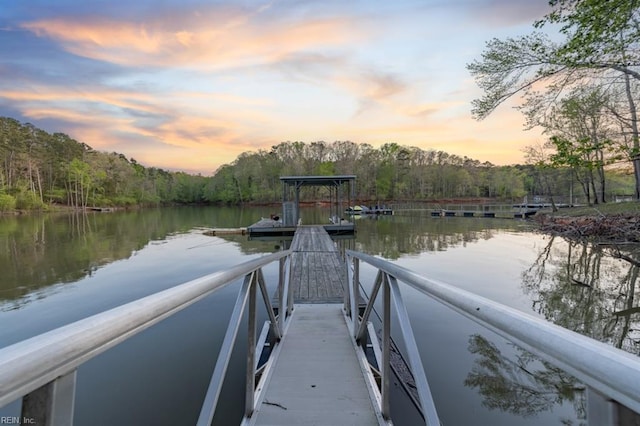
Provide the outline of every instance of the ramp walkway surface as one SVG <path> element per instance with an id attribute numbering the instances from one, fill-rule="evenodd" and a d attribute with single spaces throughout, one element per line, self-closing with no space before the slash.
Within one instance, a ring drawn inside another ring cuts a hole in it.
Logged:
<path id="1" fill-rule="evenodd" d="M 249 424 L 264 425 L 377 425 L 378 423 L 365 380 L 339 304 L 305 304 L 296 306 L 290 326 L 281 344 L 281 351 L 277 359 L 264 396 Z"/>

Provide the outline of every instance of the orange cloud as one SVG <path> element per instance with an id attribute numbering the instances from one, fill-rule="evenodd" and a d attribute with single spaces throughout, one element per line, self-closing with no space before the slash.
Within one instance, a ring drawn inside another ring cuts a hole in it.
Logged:
<path id="1" fill-rule="evenodd" d="M 212 8 L 208 11 L 198 14 L 160 17 L 143 23 L 109 20 L 101 18 L 86 18 L 81 21 L 60 18 L 27 22 L 22 27 L 42 37 L 48 37 L 58 41 L 65 49 L 77 55 L 123 65 L 148 66 L 175 66 L 205 68 L 233 67 L 242 65 L 260 63 L 271 63 L 293 52 L 324 46 L 337 46 L 361 38 L 357 24 L 345 18 L 325 19 L 319 18 L 296 22 L 277 22 L 261 23 L 255 18 L 264 8 L 254 13 L 240 12 Z"/>

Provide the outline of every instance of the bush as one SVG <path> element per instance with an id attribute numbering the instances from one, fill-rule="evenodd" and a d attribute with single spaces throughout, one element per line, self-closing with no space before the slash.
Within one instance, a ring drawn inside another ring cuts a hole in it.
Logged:
<path id="1" fill-rule="evenodd" d="M 44 209 L 45 205 L 35 193 L 30 191 L 26 191 L 18 194 L 16 198 L 16 208 L 24 210 L 37 210 Z"/>
<path id="2" fill-rule="evenodd" d="M 103 207 L 112 207 L 114 203 L 111 199 L 107 198 L 102 195 L 98 195 L 91 197 L 89 200 L 89 205 Z"/>
<path id="3" fill-rule="evenodd" d="M 50 201 L 48 202 L 59 203 L 63 204 L 67 202 L 67 191 L 64 189 L 53 189 L 45 194 L 44 197 Z"/>
<path id="4" fill-rule="evenodd" d="M 4 194 L 0 193 L 0 211 L 4 212 L 14 210 L 16 207 L 16 200 L 13 196 L 6 194 Z"/>
<path id="5" fill-rule="evenodd" d="M 137 201 L 132 197 L 122 196 L 118 196 L 111 199 L 112 203 L 117 206 L 127 207 L 128 206 L 132 206 L 137 204 Z"/>

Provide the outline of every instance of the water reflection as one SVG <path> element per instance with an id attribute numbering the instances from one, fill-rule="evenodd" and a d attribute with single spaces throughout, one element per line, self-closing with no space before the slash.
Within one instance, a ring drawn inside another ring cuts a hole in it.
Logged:
<path id="1" fill-rule="evenodd" d="M 237 208 L 223 208 L 186 207 L 138 210 L 108 213 L 47 214 L 39 215 L 0 217 L 0 307 L 0 311 L 19 309 L 32 301 L 49 296 L 58 290 L 57 284 L 76 282 L 94 273 L 98 268 L 118 260 L 129 258 L 151 242 L 162 243 L 169 235 L 187 232 L 195 228 L 216 226 L 235 227 L 244 226 L 254 215 Z M 268 247 L 253 244 L 251 251 L 273 251 Z"/>
<path id="2" fill-rule="evenodd" d="M 585 387 L 574 378 L 560 369 L 553 366 L 530 353 L 510 343 L 513 351 L 510 355 L 503 354 L 497 346 L 479 334 L 470 335 L 468 347 L 469 352 L 476 355 L 473 366 L 464 382 L 465 386 L 477 389 L 483 398 L 482 405 L 490 409 L 496 409 L 524 417 L 533 417 L 539 413 L 552 410 L 556 406 L 568 403 L 572 404 L 577 419 L 586 421 L 586 396 Z M 562 424 L 571 424 L 571 419 L 563 419 Z"/>
<path id="3" fill-rule="evenodd" d="M 141 248 L 144 243 L 134 238 L 136 233 L 126 231 L 114 233 L 107 230 L 101 220 L 101 215 L 72 214 L 70 215 L 40 215 L 23 218 L 19 217 L 4 218 L 0 223 L 0 250 L 3 254 L 0 258 L 0 268 L 3 272 L 0 278 L 0 299 L 14 301 L 9 305 L 4 305 L 3 310 L 20 308 L 34 298 L 44 297 L 49 292 L 44 290 L 52 284 L 74 282 L 88 275 L 102 265 L 130 255 L 132 251 Z M 132 221 L 131 227 L 137 227 Z M 34 292 L 31 297 L 25 297 Z"/>
<path id="4" fill-rule="evenodd" d="M 381 256 L 387 259 L 395 260 L 406 254 L 418 254 L 426 252 L 442 251 L 482 240 L 487 240 L 506 230 L 530 230 L 530 225 L 523 222 L 503 219 L 463 218 L 435 218 L 417 214 L 402 216 L 371 215 L 357 218 L 356 236 L 346 236 L 338 243 L 341 247 Z M 287 246 L 293 237 L 256 237 L 249 240 L 245 235 L 223 234 L 217 237 L 233 242 L 239 246 L 243 253 L 248 254 L 259 252 L 271 243 L 274 250 Z M 311 210 L 302 208 L 302 214 L 312 223 L 325 223 L 322 209 Z M 265 247 L 258 247 L 255 242 L 263 242 Z"/>
<path id="5" fill-rule="evenodd" d="M 436 218 L 416 214 L 403 216 L 379 216 L 376 220 L 364 219 L 357 222 L 357 250 L 389 259 L 394 260 L 406 254 L 417 254 L 426 252 L 443 251 L 470 243 L 493 238 L 496 234 L 505 230 L 511 230 L 523 227 L 528 229 L 528 225 L 518 221 L 499 219 L 467 218 Z"/>
<path id="6" fill-rule="evenodd" d="M 549 237 L 546 245 L 541 248 L 533 265 L 523 272 L 523 290 L 532 297 L 534 310 L 541 314 L 548 320 L 556 324 L 635 354 L 640 354 L 640 310 L 635 294 L 640 264 L 640 248 L 636 245 L 605 246 L 592 243 L 567 240 L 559 237 Z"/>

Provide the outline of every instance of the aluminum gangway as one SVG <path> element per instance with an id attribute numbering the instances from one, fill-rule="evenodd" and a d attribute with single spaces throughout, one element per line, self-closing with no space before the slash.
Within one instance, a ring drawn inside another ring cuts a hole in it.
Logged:
<path id="1" fill-rule="evenodd" d="M 303 227 L 291 249 L 263 256 L 191 281 L 0 349 L 0 408 L 21 398 L 23 417 L 38 425 L 73 425 L 77 369 L 83 363 L 134 335 L 230 284 L 242 281 L 197 423 L 208 426 L 213 417 L 242 319 L 248 317 L 245 395 L 243 424 L 390 424 L 393 413 L 389 398 L 391 374 L 391 320 L 397 323 L 418 394 L 417 403 L 427 426 L 440 424 L 421 360 L 413 335 L 409 318 L 402 297 L 401 285 L 408 286 L 442 303 L 575 376 L 587 386 L 587 425 L 592 426 L 634 424 L 640 411 L 640 359 L 633 355 L 445 283 L 432 280 L 387 261 L 360 252 L 345 250 L 343 259 L 318 229 Z M 364 264 L 378 271 L 366 307 L 360 307 L 360 271 Z M 270 298 L 262 269 L 276 262 L 278 268 L 275 300 Z M 258 290 L 269 317 L 258 334 L 257 321 Z M 371 317 L 375 301 L 381 303 L 381 337 L 377 336 Z M 327 392 L 327 400 L 312 400 L 337 383 L 346 388 L 352 400 L 343 400 L 344 392 Z M 309 288 L 309 282 L 324 283 L 324 290 Z M 332 286 L 336 277 L 344 283 L 340 288 Z M 325 417 L 309 418 L 314 409 Z M 373 351 L 374 357 L 367 357 L 365 351 Z M 335 404 L 331 410 L 325 408 L 327 403 Z M 335 299 L 341 293 L 342 303 Z"/>
<path id="2" fill-rule="evenodd" d="M 389 413 L 384 413 L 376 382 L 363 351 L 359 351 L 355 340 L 351 337 L 345 310 L 346 269 L 335 244 L 322 226 L 299 226 L 291 245 L 291 260 L 290 301 L 295 301 L 294 306 L 290 306 L 291 315 L 280 344 L 272 354 L 273 364 L 266 367 L 263 384 L 258 386 L 254 414 L 244 419 L 246 425 L 382 425 L 391 424 Z"/>

